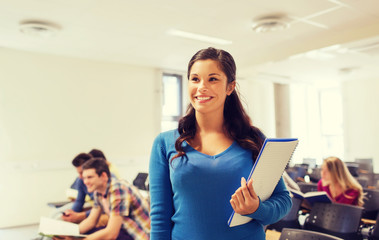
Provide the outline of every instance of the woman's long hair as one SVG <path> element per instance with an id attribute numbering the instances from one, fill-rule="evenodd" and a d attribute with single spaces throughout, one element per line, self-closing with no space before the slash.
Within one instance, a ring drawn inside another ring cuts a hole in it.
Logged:
<path id="1" fill-rule="evenodd" d="M 264 136 L 260 130 L 252 125 L 249 117 L 245 111 L 242 105 L 237 92 L 235 88 L 232 93 L 226 97 L 223 115 L 224 115 L 224 127 L 228 135 L 242 147 L 252 151 L 252 159 L 255 160 L 258 155 L 264 140 Z M 192 57 L 188 65 L 187 77 L 189 78 L 191 68 L 196 61 L 210 59 L 218 62 L 221 69 L 227 77 L 228 84 L 232 83 L 235 79 L 236 73 L 236 66 L 233 57 L 227 52 L 223 50 L 212 48 L 207 48 L 199 51 Z M 188 105 L 186 115 L 179 120 L 178 129 L 180 136 L 175 142 L 175 146 L 177 153 L 171 160 L 186 155 L 182 145 L 183 142 L 194 138 L 196 133 L 196 121 L 195 110 L 191 104 Z"/>
<path id="2" fill-rule="evenodd" d="M 342 161 L 342 160 L 336 157 L 329 157 L 324 160 L 324 163 L 330 174 L 331 182 L 332 185 L 334 185 L 333 187 L 337 184 L 342 187 L 342 191 L 345 197 L 349 198 L 349 196 L 345 195 L 345 191 L 351 189 L 358 190 L 359 194 L 357 201 L 358 206 L 362 206 L 363 204 L 363 198 L 364 196 L 362 187 L 358 182 L 351 174 L 346 166 Z"/>

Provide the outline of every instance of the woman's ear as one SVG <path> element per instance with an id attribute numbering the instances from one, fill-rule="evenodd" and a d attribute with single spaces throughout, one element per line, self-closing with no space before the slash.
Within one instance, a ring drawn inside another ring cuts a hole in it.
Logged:
<path id="1" fill-rule="evenodd" d="M 227 87 L 227 94 L 229 97 L 234 90 L 236 85 L 236 81 L 232 81 L 234 82 L 229 83 Z"/>

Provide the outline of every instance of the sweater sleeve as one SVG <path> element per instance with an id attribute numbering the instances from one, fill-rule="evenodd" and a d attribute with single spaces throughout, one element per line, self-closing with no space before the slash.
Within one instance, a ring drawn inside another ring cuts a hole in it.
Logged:
<path id="1" fill-rule="evenodd" d="M 171 240 L 171 235 L 172 224 L 171 218 L 174 212 L 173 207 L 173 194 L 170 180 L 169 165 L 171 160 L 167 158 L 166 153 L 161 135 L 159 135 L 154 141 L 151 153 L 149 167 L 149 182 L 150 186 L 151 208 L 150 214 L 151 222 L 150 240 Z"/>
<path id="2" fill-rule="evenodd" d="M 81 212 L 83 210 L 83 206 L 85 202 L 86 193 L 84 189 L 84 185 L 83 181 L 79 181 L 78 184 L 77 190 L 78 190 L 77 198 L 75 200 L 74 204 L 72 208 L 73 211 L 77 212 Z"/>
<path id="3" fill-rule="evenodd" d="M 292 206 L 292 201 L 288 191 L 285 186 L 283 179 L 281 178 L 273 192 L 270 198 L 265 201 L 261 201 L 259 206 L 257 210 L 253 213 L 245 216 L 250 217 L 260 222 L 264 225 L 272 224 L 278 221 L 284 217 L 290 210 Z"/>

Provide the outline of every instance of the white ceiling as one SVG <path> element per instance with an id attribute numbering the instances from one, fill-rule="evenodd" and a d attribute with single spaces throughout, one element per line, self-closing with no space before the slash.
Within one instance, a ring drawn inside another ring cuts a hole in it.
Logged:
<path id="1" fill-rule="evenodd" d="M 288 0 L 284 1 L 270 0 L 194 0 L 190 1 L 174 0 L 0 0 L 0 47 L 67 56 L 148 66 L 170 70 L 185 71 L 188 60 L 197 50 L 211 46 L 227 50 L 235 57 L 240 78 L 245 78 L 253 75 L 265 79 L 276 81 L 322 82 L 361 77 L 372 77 L 379 78 L 379 6 L 379 0 Z M 291 23 L 289 28 L 279 32 L 257 33 L 251 30 L 252 20 L 270 14 L 286 15 Z M 58 25 L 60 30 L 53 38 L 38 38 L 22 34 L 19 29 L 20 23 L 29 20 L 45 21 Z M 218 45 L 171 36 L 166 33 L 172 29 L 196 33 L 232 41 L 232 45 Z"/>

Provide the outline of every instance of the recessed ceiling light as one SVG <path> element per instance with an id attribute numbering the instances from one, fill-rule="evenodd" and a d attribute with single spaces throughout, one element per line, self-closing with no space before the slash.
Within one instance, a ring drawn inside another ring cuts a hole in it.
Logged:
<path id="1" fill-rule="evenodd" d="M 252 28 L 255 32 L 261 33 L 277 31 L 285 29 L 289 27 L 289 23 L 288 19 L 284 16 L 280 15 L 275 15 L 271 16 L 267 16 L 259 18 L 253 21 Z"/>
<path id="2" fill-rule="evenodd" d="M 51 37 L 55 35 L 60 29 L 57 25 L 50 23 L 35 21 L 26 21 L 28 22 L 24 22 L 20 23 L 20 27 L 19 28 L 22 33 L 30 36 L 37 37 Z"/>
<path id="3" fill-rule="evenodd" d="M 182 31 L 174 29 L 172 29 L 167 32 L 170 35 L 199 41 L 215 44 L 226 45 L 232 44 L 232 41 L 227 40 L 219 38 L 204 35 L 188 32 Z"/>

